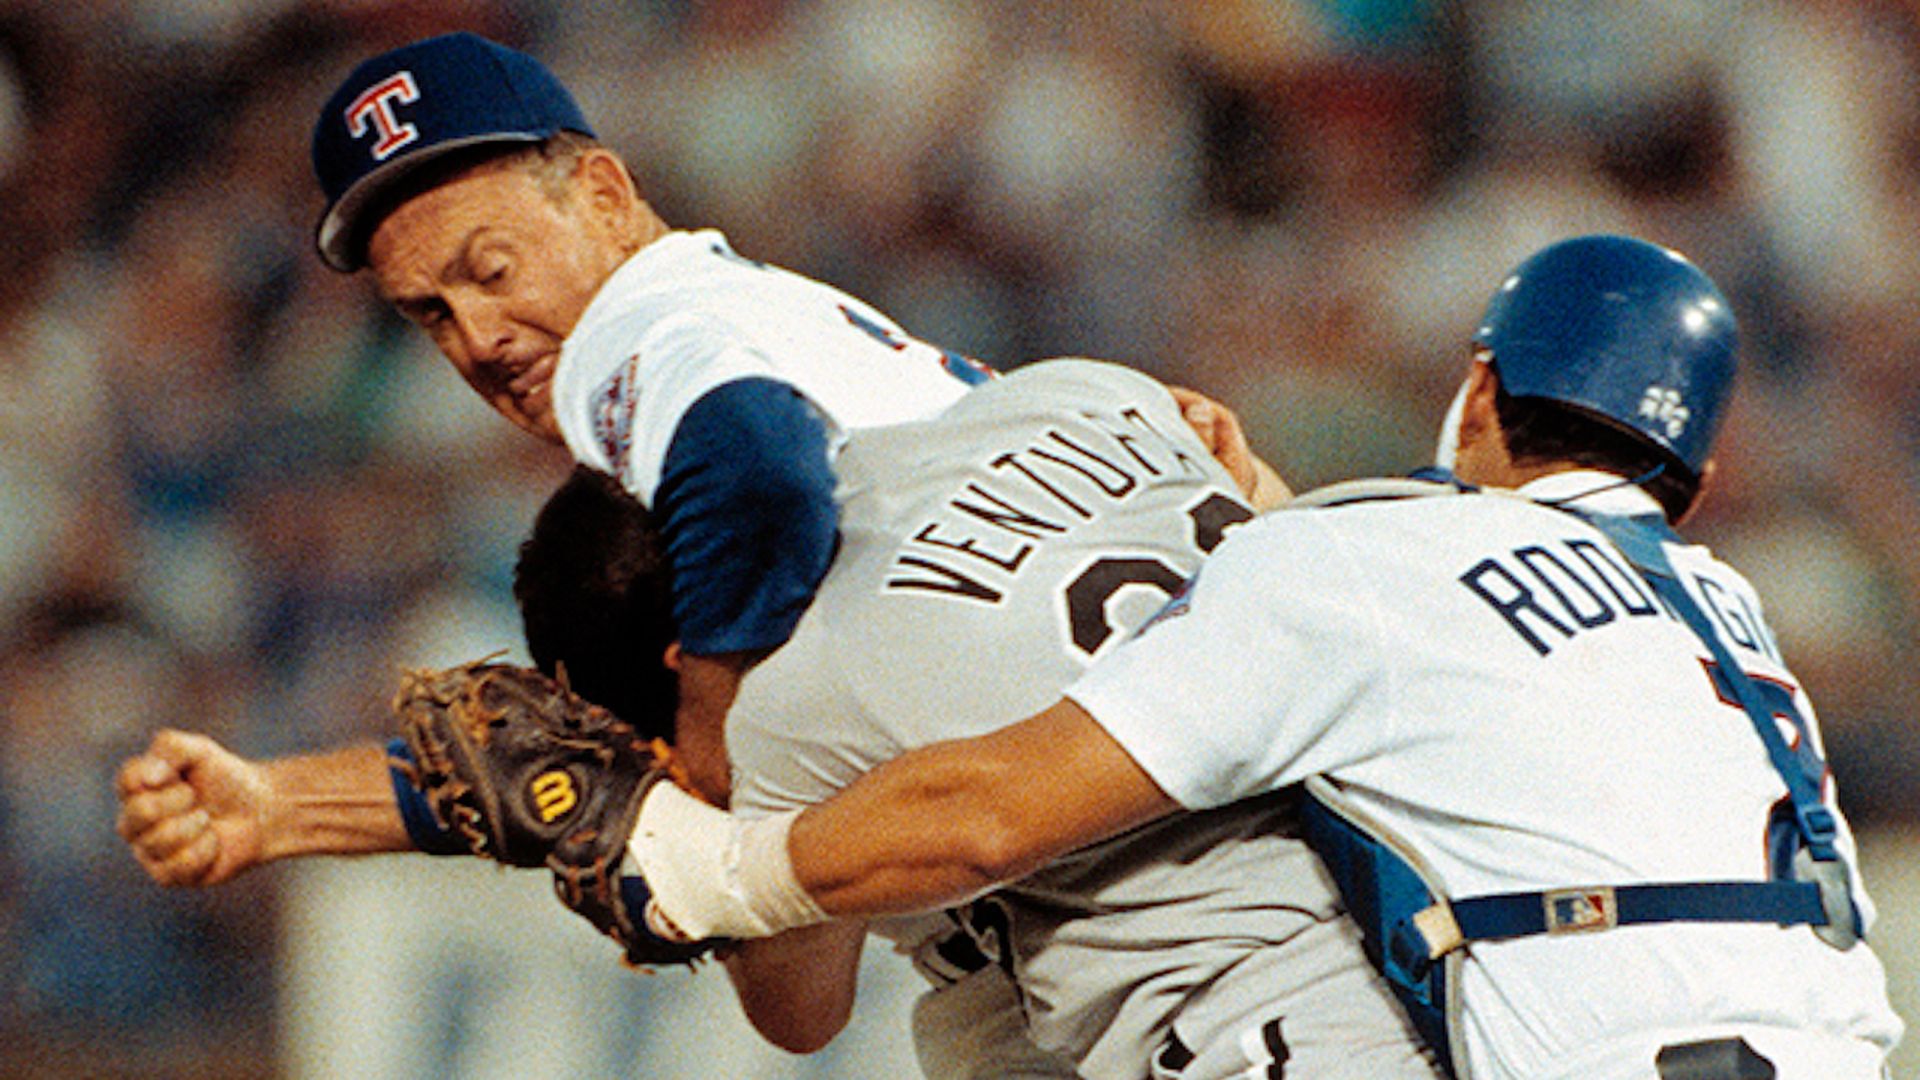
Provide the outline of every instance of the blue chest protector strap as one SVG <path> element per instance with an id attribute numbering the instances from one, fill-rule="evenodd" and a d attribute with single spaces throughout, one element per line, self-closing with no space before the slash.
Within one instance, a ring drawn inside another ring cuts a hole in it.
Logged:
<path id="1" fill-rule="evenodd" d="M 1365 930 L 1365 949 L 1451 1075 L 1458 1060 L 1451 1025 L 1462 947 L 1473 941 L 1603 930 L 1622 925 L 1668 922 L 1737 922 L 1810 925 L 1826 943 L 1845 950 L 1861 937 L 1859 913 L 1850 893 L 1848 867 L 1837 847 L 1837 819 L 1820 801 L 1817 777 L 1824 768 L 1808 745 L 1797 757 L 1779 732 L 1776 712 L 1732 657 L 1669 563 L 1661 543 L 1678 540 L 1659 518 L 1627 518 L 1580 514 L 1614 543 L 1674 613 L 1695 633 L 1718 665 L 1721 681 L 1748 714 L 1791 798 L 1794 831 L 1791 866 L 1776 864 L 1770 880 L 1662 883 L 1564 888 L 1450 899 L 1414 852 L 1349 801 L 1337 783 L 1321 777 L 1309 778 L 1303 812 L 1307 839 L 1328 866 L 1355 920 Z"/>
<path id="2" fill-rule="evenodd" d="M 1838 823 L 1832 811 L 1822 802 L 1818 785 L 1823 769 L 1810 745 L 1803 751 L 1818 770 L 1809 769 L 1787 744 L 1777 722 L 1777 709 L 1769 705 L 1744 669 L 1737 664 L 1706 615 L 1692 599 L 1665 554 L 1663 543 L 1680 540 L 1658 516 L 1624 517 L 1583 513 L 1579 515 L 1608 537 L 1669 607 L 1707 648 L 1718 668 L 1722 683 L 1732 690 L 1768 753 L 1769 760 L 1787 787 L 1800 842 L 1792 860 L 1793 884 L 1817 889 L 1822 917 L 1801 920 L 1812 924 L 1823 941 L 1844 951 L 1861 938 L 1859 912 L 1851 897 L 1849 869 L 1837 846 Z"/>

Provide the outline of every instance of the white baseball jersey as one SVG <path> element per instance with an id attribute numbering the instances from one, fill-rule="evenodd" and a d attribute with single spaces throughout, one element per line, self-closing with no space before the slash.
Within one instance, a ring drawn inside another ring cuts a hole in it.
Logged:
<path id="1" fill-rule="evenodd" d="M 1181 602 L 1068 690 L 1170 795 L 1187 807 L 1212 807 L 1324 774 L 1370 818 L 1401 838 L 1452 897 L 1587 885 L 1767 879 L 1769 814 L 1786 793 L 1744 711 L 1717 690 L 1704 648 L 1587 522 L 1532 500 L 1561 499 L 1598 514 L 1655 514 L 1651 498 L 1607 475 L 1579 472 L 1544 478 L 1514 493 L 1451 494 L 1275 512 L 1235 531 L 1209 561 Z M 1843 953 L 1820 942 L 1808 926 L 1666 923 L 1468 945 L 1457 986 L 1462 1075 L 1517 1080 L 1651 1078 L 1662 1045 L 1739 1035 L 1790 1080 L 1876 1079 L 1902 1027 L 1888 1005 L 1881 964 L 1864 944 Z M 1790 695 L 1806 726 L 1787 736 L 1819 742 L 1811 708 L 1781 658 L 1750 583 L 1700 547 L 1669 546 L 1670 559 L 1742 665 L 1772 692 Z M 1856 878 L 1854 893 L 1869 923 L 1873 912 Z"/>
<path id="2" fill-rule="evenodd" d="M 1050 705 L 1075 676 L 1163 606 L 1228 527 L 1251 516 L 1228 477 L 1188 429 L 1167 390 L 1140 374 L 1108 364 L 1065 360 L 1030 365 L 976 391 L 935 421 L 858 433 L 840 458 L 842 547 L 815 601 L 786 645 L 747 676 L 727 723 L 735 810 L 752 815 L 818 802 L 872 768 L 916 746 L 995 730 Z M 1285 974 L 1301 985 L 1340 986 L 1326 995 L 1325 1076 L 1385 1077 L 1434 1075 L 1352 937 L 1317 932 L 1343 922 L 1333 886 L 1295 833 L 1293 811 L 1285 799 L 1264 799 L 1199 815 L 1177 817 L 1066 859 L 969 907 L 968 928 L 1016 977 L 1037 1044 L 1073 1059 L 1088 1077 L 1144 1078 L 1182 1010 L 1242 958 L 1241 943 L 1270 945 L 1295 963 Z M 930 948 L 954 927 L 950 916 L 891 922 L 886 931 L 930 971 L 942 968 Z M 1332 1062 L 1371 1044 L 1403 1065 L 1341 1069 Z M 1189 1041 L 1227 1035 L 1231 1016 L 1184 1033 Z M 1316 1042 L 1313 1032 L 1290 1033 L 1303 1048 Z M 920 1029 L 954 1031 L 958 1024 L 922 1022 Z M 1035 783 L 1046 783 L 1045 762 L 1035 762 Z"/>
<path id="3" fill-rule="evenodd" d="M 758 375 L 789 384 L 801 392 L 826 420 L 837 444 L 848 430 L 933 416 L 966 392 L 968 382 L 955 376 L 966 361 L 906 335 L 893 321 L 863 302 L 822 283 L 737 255 L 718 231 L 672 232 L 645 246 L 617 270 L 598 292 L 564 344 L 553 382 L 553 405 L 566 443 L 578 461 L 614 475 L 650 507 L 666 455 L 683 413 L 704 394 L 725 383 Z"/>
<path id="4" fill-rule="evenodd" d="M 674 612 L 683 645 L 694 655 L 769 650 L 785 642 L 830 562 L 835 541 L 832 462 L 848 431 L 932 416 L 989 376 L 981 366 L 906 336 L 890 319 L 837 289 L 736 255 L 717 231 L 670 233 L 643 247 L 605 281 L 564 344 L 552 386 L 557 424 L 577 461 L 612 474 L 654 512 L 674 568 Z"/>

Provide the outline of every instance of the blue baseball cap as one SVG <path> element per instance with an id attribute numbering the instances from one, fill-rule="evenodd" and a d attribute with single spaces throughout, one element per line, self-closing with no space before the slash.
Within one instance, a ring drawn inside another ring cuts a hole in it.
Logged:
<path id="1" fill-rule="evenodd" d="M 370 59 L 357 66 L 324 105 L 312 136 L 313 165 L 328 204 L 316 228 L 316 245 L 325 263 L 346 273 L 364 265 L 364 243 L 371 224 L 361 218 L 400 179 L 453 151 L 495 142 L 538 143 L 564 130 L 594 136 L 577 103 L 552 72 L 534 58 L 466 31 L 419 40 Z"/>

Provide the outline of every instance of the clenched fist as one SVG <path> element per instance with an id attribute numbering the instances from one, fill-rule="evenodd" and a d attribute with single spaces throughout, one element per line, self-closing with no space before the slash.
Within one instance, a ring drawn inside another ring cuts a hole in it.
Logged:
<path id="1" fill-rule="evenodd" d="M 270 789 L 263 768 L 234 754 L 206 736 L 166 729 L 156 733 L 146 751 L 126 761 L 117 774 L 116 789 L 121 806 L 115 828 L 148 874 L 159 884 L 174 886 L 209 886 L 225 881 L 261 861 L 264 820 L 270 808 Z"/>

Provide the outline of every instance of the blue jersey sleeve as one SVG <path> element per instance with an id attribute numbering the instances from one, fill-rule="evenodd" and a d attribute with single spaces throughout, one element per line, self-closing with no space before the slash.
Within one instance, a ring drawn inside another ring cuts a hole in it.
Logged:
<path id="1" fill-rule="evenodd" d="M 674 573 L 673 607 L 683 649 L 694 655 L 766 650 L 783 644 L 806 609 L 833 556 L 838 535 L 826 421 L 793 387 L 778 380 L 754 377 L 727 382 L 700 397 L 682 416 L 666 453 L 653 508 Z"/>

